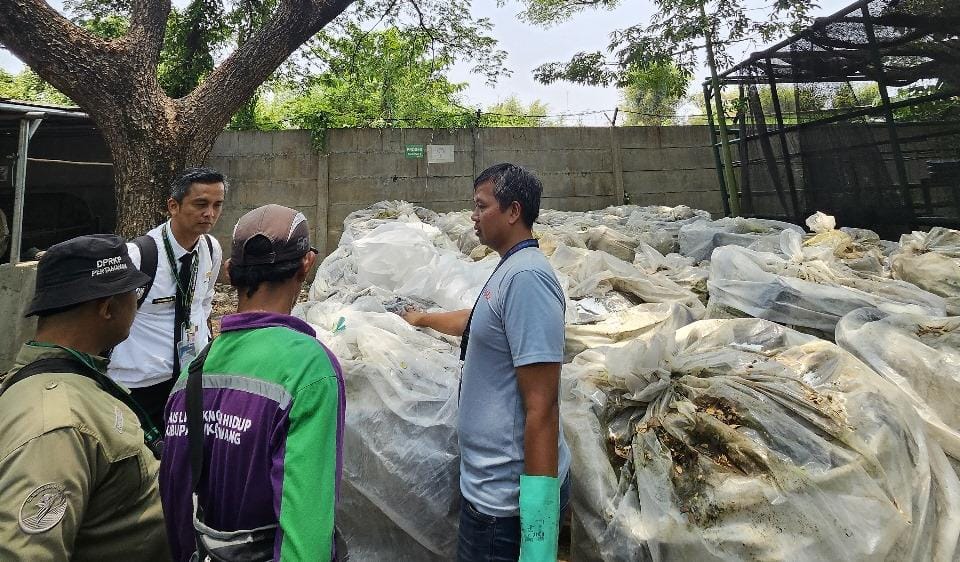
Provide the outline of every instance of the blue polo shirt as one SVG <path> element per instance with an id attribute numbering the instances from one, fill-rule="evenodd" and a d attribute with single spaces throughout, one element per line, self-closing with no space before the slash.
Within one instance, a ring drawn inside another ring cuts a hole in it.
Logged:
<path id="1" fill-rule="evenodd" d="M 508 258 L 484 286 L 473 314 L 464 366 L 458 420 L 458 435 L 461 454 L 461 492 L 480 512 L 497 517 L 519 516 L 519 479 L 524 467 L 524 436 L 525 414 L 517 383 L 516 368 L 537 363 L 562 363 L 564 350 L 564 296 L 553 270 L 538 248 L 524 248 Z M 558 476 L 562 482 L 569 469 L 571 457 L 560 426 Z"/>

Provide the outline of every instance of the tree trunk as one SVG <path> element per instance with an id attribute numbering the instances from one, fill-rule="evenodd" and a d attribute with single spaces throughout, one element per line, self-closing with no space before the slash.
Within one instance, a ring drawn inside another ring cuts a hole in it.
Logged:
<path id="1" fill-rule="evenodd" d="M 300 46 L 338 15 L 354 0 L 279 0 L 273 15 L 214 70 L 195 90 L 183 98 L 171 99 L 163 93 L 157 78 L 157 68 L 171 0 L 131 0 L 130 29 L 125 37 L 107 41 L 75 26 L 43 0 L 0 0 L 0 42 L 40 76 L 69 97 L 88 113 L 102 133 L 113 159 L 117 207 L 117 233 L 129 237 L 141 235 L 163 219 L 169 184 L 183 168 L 202 164 L 232 114 L 253 96 L 257 88 Z"/>
<path id="2" fill-rule="evenodd" d="M 130 238 L 143 234 L 164 220 L 166 216 L 166 202 L 170 185 L 184 168 L 201 165 L 207 156 L 215 138 L 200 137 L 184 133 L 182 129 L 171 131 L 164 135 L 156 135 L 157 127 L 146 126 L 141 128 L 128 124 L 126 128 L 102 127 L 102 132 L 113 158 L 117 209 L 117 234 Z"/>

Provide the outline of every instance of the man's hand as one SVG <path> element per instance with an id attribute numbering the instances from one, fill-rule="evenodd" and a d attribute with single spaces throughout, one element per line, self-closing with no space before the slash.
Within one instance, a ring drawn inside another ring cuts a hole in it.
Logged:
<path id="1" fill-rule="evenodd" d="M 401 317 L 411 325 L 415 327 L 421 327 L 423 326 L 422 322 L 427 313 L 410 308 L 405 308 L 400 314 Z"/>
<path id="2" fill-rule="evenodd" d="M 463 336 L 470 313 L 470 309 L 466 309 L 450 312 L 446 312 L 428 313 L 407 308 L 399 315 L 412 326 L 419 327 L 431 328 L 439 332 L 449 335 L 458 337 Z"/>

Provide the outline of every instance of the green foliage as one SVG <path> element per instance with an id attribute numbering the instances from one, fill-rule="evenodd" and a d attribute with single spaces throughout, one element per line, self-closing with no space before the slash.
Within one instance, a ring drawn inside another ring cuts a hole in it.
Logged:
<path id="1" fill-rule="evenodd" d="M 472 63 L 472 72 L 484 76 L 491 85 L 500 76 L 510 74 L 503 65 L 507 53 L 497 48 L 497 41 L 486 34 L 493 28 L 488 19 L 470 17 L 470 0 L 420 0 L 400 3 L 395 0 L 357 0 L 345 14 L 332 22 L 295 55 L 231 118 L 231 129 L 268 129 L 284 126 L 304 126 L 319 131 L 331 126 L 468 126 L 478 121 L 474 113 L 456 105 L 464 84 L 450 84 L 443 75 L 455 61 Z M 218 59 L 231 47 L 245 43 L 267 20 L 277 8 L 277 0 L 192 0 L 184 9 L 171 8 L 157 75 L 164 92 L 175 99 L 187 95 L 212 72 Z M 117 38 L 127 31 L 131 0 L 65 0 L 65 7 L 74 22 L 105 38 Z M 362 28 L 388 31 L 365 32 Z"/>
<path id="2" fill-rule="evenodd" d="M 807 114 L 825 109 L 834 94 L 832 89 L 806 85 L 799 88 L 793 86 L 777 85 L 777 94 L 781 109 L 785 119 L 789 122 L 796 122 L 797 111 Z M 774 106 L 770 86 L 761 86 L 757 91 L 765 114 L 774 114 Z"/>
<path id="3" fill-rule="evenodd" d="M 262 86 L 254 97 L 239 111 L 234 115 L 228 128 L 235 130 L 280 130 L 292 128 L 296 128 L 291 111 L 293 105 L 297 99 L 297 91 L 286 85 L 278 83 L 276 84 Z"/>
<path id="4" fill-rule="evenodd" d="M 598 0 L 591 2 L 563 0 L 538 0 L 527 2 L 522 18 L 531 23 L 544 26 L 548 26 L 560 22 L 566 21 L 580 11 L 586 9 L 612 9 L 621 4 L 620 0 Z M 500 4 L 504 4 L 504 0 L 500 0 Z"/>
<path id="5" fill-rule="evenodd" d="M 627 85 L 621 88 L 621 93 L 625 115 L 624 125 L 665 125 L 673 122 L 677 108 L 683 99 L 691 77 L 670 63 L 657 63 L 644 67 L 635 67 L 628 70 L 625 74 Z"/>
<path id="6" fill-rule="evenodd" d="M 129 12 L 130 6 L 130 0 L 64 0 L 64 9 L 68 14 L 72 14 L 72 21 L 79 26 L 94 34 L 107 39 L 115 39 L 123 36 L 129 30 L 129 19 L 125 14 Z"/>
<path id="7" fill-rule="evenodd" d="M 190 93 L 215 68 L 215 55 L 232 44 L 239 44 L 257 27 L 275 6 L 275 1 L 247 1 L 226 3 L 219 0 L 193 0 L 183 9 L 171 8 L 166 25 L 165 38 L 157 70 L 158 79 L 166 94 L 173 98 L 180 98 Z M 64 5 L 73 22 L 91 32 L 107 39 L 115 39 L 123 36 L 129 27 L 130 0 L 66 0 Z"/>
<path id="8" fill-rule="evenodd" d="M 899 122 L 931 122 L 960 121 L 960 94 L 944 99 L 924 102 L 911 106 L 902 107 L 894 110 L 894 117 Z M 925 85 L 901 88 L 890 102 L 895 102 L 940 93 L 946 86 L 942 82 L 935 85 Z"/>
<path id="9" fill-rule="evenodd" d="M 808 21 L 809 10 L 816 4 L 811 0 L 778 0 L 770 5 L 764 20 L 753 16 L 758 13 L 744 0 L 653 0 L 654 14 L 649 22 L 613 32 L 607 52 L 578 53 L 570 61 L 549 63 L 535 70 L 534 77 L 543 84 L 563 80 L 594 85 L 614 84 L 621 88 L 630 84 L 631 72 L 638 68 L 649 68 L 659 65 L 672 64 L 683 74 L 692 75 L 701 61 L 698 54 L 704 47 L 708 32 L 712 38 L 718 66 L 729 66 L 733 61 L 727 50 L 730 45 L 746 41 L 769 42 Z M 524 15 L 528 20 L 542 24 L 554 23 L 568 18 L 580 10 L 590 8 L 609 8 L 616 5 L 616 0 L 523 0 L 526 7 Z M 706 6 L 707 20 L 701 16 L 702 3 Z"/>
<path id="10" fill-rule="evenodd" d="M 420 30 L 391 28 L 381 31 L 365 32 L 356 25 L 347 25 L 344 35 L 333 37 L 326 34 L 312 52 L 327 70 L 308 79 L 300 96 L 283 102 L 288 110 L 275 113 L 297 126 L 313 130 L 320 136 L 326 128 L 359 127 L 416 127 L 449 128 L 469 126 L 477 121 L 472 111 L 461 106 L 459 96 L 466 84 L 450 82 L 445 75 L 454 62 L 451 56 L 439 56 L 432 54 L 430 38 Z"/>
<path id="11" fill-rule="evenodd" d="M 867 83 L 852 85 L 848 83 L 844 83 L 839 86 L 833 95 L 833 99 L 832 104 L 835 109 L 864 107 L 867 106 L 877 106 L 881 104 L 881 99 L 879 89 L 876 83 Z"/>
<path id="12" fill-rule="evenodd" d="M 53 105 L 74 106 L 73 102 L 63 94 L 44 81 L 36 74 L 28 68 L 16 74 L 12 74 L 0 69 L 0 98 L 12 99 Z"/>
<path id="13" fill-rule="evenodd" d="M 216 0 L 192 0 L 182 12 L 173 7 L 168 18 L 164 44 L 158 69 L 158 79 L 165 92 L 172 98 L 180 98 L 190 93 L 214 69 L 214 54 L 217 48 L 225 44 L 231 36 L 231 30 L 225 22 L 221 4 Z"/>
<path id="14" fill-rule="evenodd" d="M 450 59 L 462 64 L 469 64 L 472 73 L 485 78 L 487 84 L 492 85 L 502 76 L 507 76 L 511 73 L 505 66 L 506 52 L 498 48 L 497 40 L 489 36 L 493 26 L 489 19 L 471 17 L 471 0 L 420 0 L 405 2 L 393 0 L 357 0 L 344 15 L 333 22 L 326 30 L 329 34 L 350 36 L 350 26 L 360 26 L 366 29 L 398 28 L 408 33 L 415 30 L 428 38 L 431 55 L 440 59 Z"/>
<path id="15" fill-rule="evenodd" d="M 501 102 L 488 107 L 486 113 L 481 114 L 480 126 L 489 127 L 538 127 L 559 125 L 561 121 L 548 119 L 549 106 L 539 100 L 535 100 L 526 106 L 514 95 Z"/>

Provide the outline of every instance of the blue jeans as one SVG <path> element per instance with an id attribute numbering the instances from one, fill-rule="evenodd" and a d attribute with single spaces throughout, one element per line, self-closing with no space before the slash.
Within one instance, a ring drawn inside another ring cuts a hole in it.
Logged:
<path id="1" fill-rule="evenodd" d="M 517 562 L 520 551 L 520 517 L 495 517 L 480 512 L 461 495 L 457 557 L 458 562 Z M 560 488 L 560 521 L 564 519 L 569 500 L 570 486 L 568 474 Z"/>

